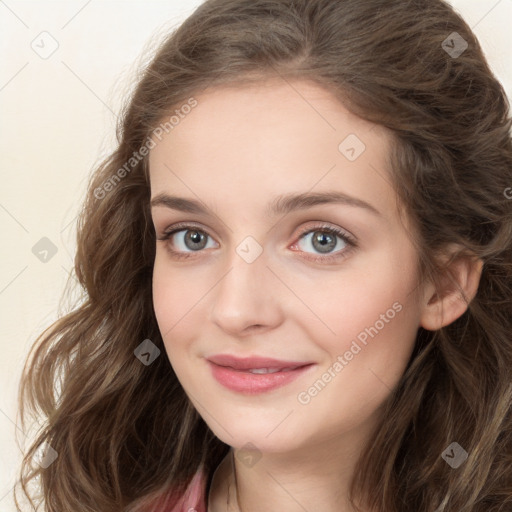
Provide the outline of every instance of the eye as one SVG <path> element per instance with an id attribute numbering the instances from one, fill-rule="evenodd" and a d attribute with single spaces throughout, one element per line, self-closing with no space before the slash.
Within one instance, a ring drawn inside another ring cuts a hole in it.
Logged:
<path id="1" fill-rule="evenodd" d="M 325 256 L 319 256 L 307 257 L 307 259 L 311 259 L 315 261 L 330 261 L 345 257 L 349 251 L 357 246 L 355 238 L 347 233 L 338 228 L 332 227 L 325 225 L 321 225 L 308 228 L 301 233 L 299 241 L 292 246 L 292 250 L 298 247 L 302 251 L 311 248 Z"/>
<path id="2" fill-rule="evenodd" d="M 207 243 L 207 238 L 211 238 L 210 235 L 203 230 L 193 225 L 185 224 L 176 225 L 171 229 L 165 232 L 158 240 L 165 241 L 169 241 L 166 247 L 173 257 L 180 258 L 185 258 L 189 256 L 189 253 L 199 252 L 203 249 L 208 248 Z M 171 247 L 172 245 L 178 245 L 178 250 Z"/>

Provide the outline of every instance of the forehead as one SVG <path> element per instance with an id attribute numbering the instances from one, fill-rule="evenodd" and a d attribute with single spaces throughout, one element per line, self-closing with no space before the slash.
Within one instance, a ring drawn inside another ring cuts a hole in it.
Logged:
<path id="1" fill-rule="evenodd" d="M 170 191 L 189 197 L 197 196 L 207 204 L 222 206 L 224 201 L 249 209 L 258 204 L 261 209 L 275 195 L 295 192 L 336 190 L 355 196 L 374 205 L 384 213 L 395 209 L 396 197 L 388 176 L 388 157 L 391 137 L 384 128 L 359 118 L 347 110 L 341 102 L 330 93 L 316 84 L 300 81 L 268 80 L 262 83 L 233 87 L 216 87 L 195 96 L 197 104 L 173 129 L 157 138 L 149 158 L 152 196 Z"/>

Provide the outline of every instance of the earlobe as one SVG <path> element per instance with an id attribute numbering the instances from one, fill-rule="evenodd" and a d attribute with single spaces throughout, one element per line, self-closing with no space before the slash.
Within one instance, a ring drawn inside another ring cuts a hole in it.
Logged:
<path id="1" fill-rule="evenodd" d="M 446 274 L 443 283 L 442 290 L 437 290 L 432 283 L 425 289 L 423 310 L 421 314 L 420 326 L 427 330 L 435 331 L 453 322 L 464 314 L 477 292 L 483 267 L 483 260 L 465 255 L 455 259 L 446 270 Z"/>

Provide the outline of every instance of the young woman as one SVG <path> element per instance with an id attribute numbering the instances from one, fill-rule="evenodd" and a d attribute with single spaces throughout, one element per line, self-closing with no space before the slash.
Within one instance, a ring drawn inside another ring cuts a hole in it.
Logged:
<path id="1" fill-rule="evenodd" d="M 27 364 L 20 395 L 22 417 L 43 413 L 47 419 L 21 470 L 23 491 L 39 476 L 46 511 L 209 512 L 305 511 L 344 512 L 501 512 L 512 509 L 512 159 L 509 106 L 503 89 L 490 70 L 477 40 L 465 22 L 444 1 L 325 0 L 207 0 L 165 41 L 144 73 L 122 118 L 118 148 L 93 175 L 79 225 L 75 270 L 85 296 L 75 309 L 44 332 Z"/>

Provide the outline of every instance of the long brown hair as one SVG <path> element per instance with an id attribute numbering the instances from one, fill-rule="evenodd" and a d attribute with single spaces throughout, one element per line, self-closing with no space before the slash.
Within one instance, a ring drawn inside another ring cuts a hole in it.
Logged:
<path id="1" fill-rule="evenodd" d="M 120 120 L 117 149 L 94 172 L 79 220 L 75 272 L 84 294 L 74 308 L 40 335 L 28 357 L 20 388 L 20 411 L 24 428 L 29 412 L 47 418 L 24 459 L 20 478 L 24 495 L 29 496 L 29 484 L 38 476 L 46 511 L 149 511 L 170 502 L 171 490 L 181 492 L 202 464 L 210 474 L 230 448 L 214 436 L 186 396 L 168 360 L 162 356 L 145 366 L 133 352 L 147 338 L 165 354 L 152 305 L 151 283 L 156 239 L 150 216 L 147 156 L 137 157 L 150 136 L 167 118 L 209 86 L 255 82 L 266 76 L 311 80 L 334 93 L 352 113 L 389 129 L 393 137 L 390 178 L 405 209 L 417 228 L 415 238 L 423 274 L 439 282 L 446 271 L 436 256 L 450 243 L 462 247 L 454 257 L 474 254 L 484 262 L 479 288 L 463 316 L 437 332 L 419 328 L 413 355 L 400 382 L 388 398 L 384 420 L 358 466 L 353 483 L 354 496 L 365 496 L 369 508 L 382 512 L 428 511 L 501 512 L 512 509 L 512 202 L 512 148 L 509 107 L 504 90 L 490 70 L 477 39 L 466 23 L 443 0 L 207 0 L 164 41 L 145 70 Z M 458 469 L 452 469 L 440 455 L 455 441 L 470 455 Z M 34 453 L 44 441 L 59 455 L 47 468 L 33 462 Z"/>

